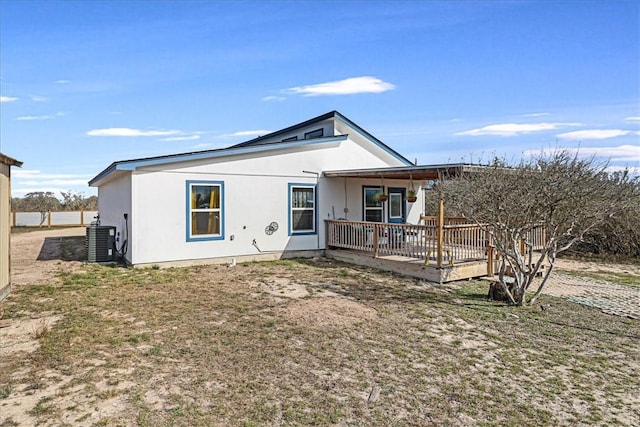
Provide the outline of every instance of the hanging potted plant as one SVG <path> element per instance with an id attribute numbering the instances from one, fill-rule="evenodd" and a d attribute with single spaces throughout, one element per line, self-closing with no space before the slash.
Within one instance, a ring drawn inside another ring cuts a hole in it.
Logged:
<path id="1" fill-rule="evenodd" d="M 414 187 L 413 182 L 412 176 L 410 174 L 410 187 L 407 192 L 407 202 L 412 203 L 416 202 L 417 200 L 417 193 Z"/>
<path id="2" fill-rule="evenodd" d="M 382 191 L 374 195 L 374 200 L 381 202 L 386 202 L 388 199 L 388 195 Z"/>
<path id="3" fill-rule="evenodd" d="M 375 193 L 374 200 L 377 201 L 381 202 L 385 202 L 388 200 L 388 196 L 384 191 L 384 179 L 382 175 L 381 176 L 381 181 L 380 192 L 376 194 Z"/>

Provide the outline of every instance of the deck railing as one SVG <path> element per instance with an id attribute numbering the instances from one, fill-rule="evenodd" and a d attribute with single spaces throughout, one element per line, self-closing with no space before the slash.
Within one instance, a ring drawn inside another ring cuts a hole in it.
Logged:
<path id="1" fill-rule="evenodd" d="M 438 229 L 437 225 L 422 225 L 381 223 L 354 221 L 339 221 L 327 220 L 327 246 L 369 252 L 375 257 L 382 256 L 400 256 L 422 260 L 427 264 L 433 264 L 444 263 L 452 265 L 458 262 L 473 260 L 484 259 L 486 252 L 486 243 L 485 233 L 479 226 L 470 224 L 444 225 L 442 231 L 442 243 L 439 248 Z"/>
<path id="2" fill-rule="evenodd" d="M 327 247 L 348 249 L 369 252 L 375 257 L 382 256 L 398 256 L 422 260 L 425 264 L 439 267 L 472 261 L 485 260 L 492 263 L 499 255 L 491 247 L 490 234 L 483 226 L 466 222 L 463 218 L 445 218 L 442 226 L 438 226 L 437 216 L 435 223 L 423 217 L 424 224 L 399 224 L 336 220 L 326 220 L 326 237 Z M 533 250 L 539 249 L 545 242 L 544 228 L 540 226 L 531 230 L 528 240 L 534 243 Z"/>

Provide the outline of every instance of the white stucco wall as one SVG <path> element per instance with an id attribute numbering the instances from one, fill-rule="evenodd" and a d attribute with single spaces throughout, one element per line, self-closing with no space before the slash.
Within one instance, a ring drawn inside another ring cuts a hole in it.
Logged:
<path id="1" fill-rule="evenodd" d="M 345 183 L 345 178 L 331 178 L 326 180 L 326 193 L 332 196 L 327 202 L 327 207 L 331 210 L 321 219 L 332 219 L 335 211 L 335 219 L 345 219 L 353 221 L 362 221 L 364 208 L 363 203 L 363 186 L 381 186 L 381 180 L 377 179 L 361 179 L 347 178 Z M 423 210 L 423 193 L 419 182 L 413 182 L 413 188 L 418 191 L 418 201 L 414 203 L 406 203 L 406 210 L 407 216 L 405 220 L 406 223 L 417 224 L 420 219 L 420 215 Z M 393 180 L 385 179 L 384 184 L 385 192 L 390 188 L 404 188 L 406 192 L 410 187 L 410 182 L 403 180 Z M 388 217 L 388 203 L 385 203 L 383 207 L 385 222 Z M 347 210 L 345 213 L 345 206 Z"/>
<path id="2" fill-rule="evenodd" d="M 136 218 L 132 204 L 132 195 L 131 174 L 127 173 L 113 179 L 98 189 L 98 209 L 101 225 L 108 225 L 116 227 L 116 233 L 119 233 L 119 241 L 116 243 L 119 250 L 124 240 L 128 238 L 128 243 L 129 251 L 125 254 L 125 258 L 129 263 L 134 262 L 130 250 L 132 241 L 134 237 L 133 232 L 133 223 Z M 125 230 L 124 212 L 128 214 L 128 229 Z"/>
<path id="3" fill-rule="evenodd" d="M 123 238 L 124 223 L 123 214 L 128 213 L 129 223 L 127 260 L 133 264 L 146 264 L 259 255 L 289 251 L 312 251 L 324 248 L 324 219 L 345 218 L 362 221 L 362 185 L 380 185 L 380 180 L 347 180 L 346 197 L 343 178 L 321 178 L 322 171 L 333 170 L 402 166 L 402 162 L 352 130 L 348 140 L 311 144 L 300 147 L 245 154 L 140 168 L 132 172 L 122 172 L 99 187 L 99 207 L 102 225 L 115 225 Z M 218 181 L 224 183 L 223 219 L 224 223 L 224 238 L 220 240 L 187 241 L 187 181 Z M 289 185 L 291 184 L 317 184 L 317 233 L 308 235 L 289 235 Z M 408 205 L 408 222 L 418 223 L 421 206 Z M 409 188 L 408 182 L 385 180 L 385 186 Z M 278 230 L 269 236 L 264 229 L 273 222 L 278 224 Z M 336 129 L 336 133 L 341 134 L 348 129 Z M 345 201 L 349 212 L 344 215 Z M 324 132 L 335 132 L 330 126 Z"/>
<path id="4" fill-rule="evenodd" d="M 317 188 L 318 208 L 317 235 L 289 235 L 288 211 L 289 184 L 316 184 L 318 176 L 304 171 L 320 173 L 324 170 L 367 167 L 383 167 L 389 165 L 351 140 L 336 143 L 311 145 L 302 150 L 277 150 L 266 155 L 246 154 L 209 161 L 174 164 L 171 169 L 151 167 L 132 173 L 135 232 L 130 241 L 131 260 L 136 264 L 158 263 L 173 261 L 261 254 L 272 252 L 324 249 L 324 219 L 328 218 L 338 199 L 345 200 L 342 192 L 340 198 L 325 189 L 326 179 L 321 179 Z M 187 201 L 186 184 L 188 180 L 219 181 L 224 182 L 224 240 L 200 241 L 186 241 Z M 264 228 L 275 221 L 279 227 L 275 233 L 267 235 Z"/>

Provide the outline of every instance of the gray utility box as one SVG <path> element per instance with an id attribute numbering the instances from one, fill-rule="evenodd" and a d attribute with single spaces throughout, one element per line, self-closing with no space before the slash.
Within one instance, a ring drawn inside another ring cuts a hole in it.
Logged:
<path id="1" fill-rule="evenodd" d="M 86 228 L 87 256 L 88 262 L 109 262 L 115 260 L 115 250 L 114 252 L 115 243 L 116 227 L 110 226 L 91 226 Z"/>

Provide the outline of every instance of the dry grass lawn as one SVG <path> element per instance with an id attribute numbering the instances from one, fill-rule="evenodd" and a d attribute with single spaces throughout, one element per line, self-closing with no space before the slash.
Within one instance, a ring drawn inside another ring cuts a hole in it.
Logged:
<path id="1" fill-rule="evenodd" d="M 62 260 L 55 278 L 17 287 L 2 305 L 11 327 L 0 329 L 0 425 L 179 426 L 372 425 L 461 426 L 470 425 L 629 425 L 640 425 L 640 321 L 618 317 L 552 297 L 543 297 L 544 311 L 538 306 L 520 309 L 486 301 L 486 282 L 472 282 L 439 288 L 410 279 L 322 259 L 243 264 L 235 267 L 212 266 L 172 269 L 133 269 L 85 264 L 67 270 Z"/>

